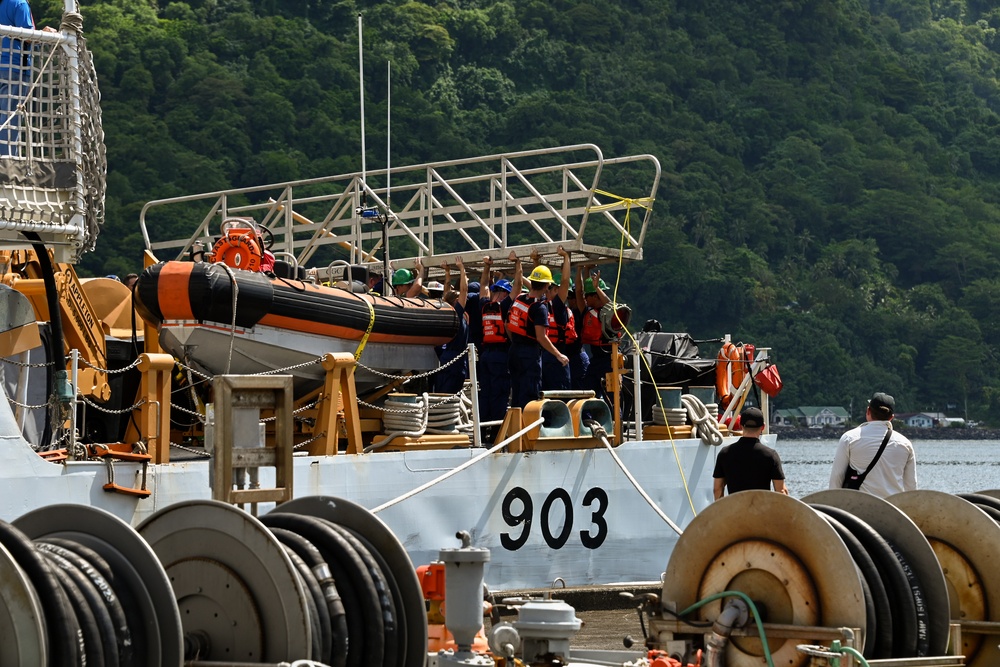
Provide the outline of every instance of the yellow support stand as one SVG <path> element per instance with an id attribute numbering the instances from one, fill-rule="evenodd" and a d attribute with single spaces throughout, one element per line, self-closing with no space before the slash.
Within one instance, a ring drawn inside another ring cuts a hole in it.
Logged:
<path id="1" fill-rule="evenodd" d="M 171 375 L 175 361 L 170 354 L 140 354 L 137 367 L 141 374 L 140 396 L 146 400 L 138 409 L 139 413 L 138 419 L 139 431 L 145 437 L 147 450 L 152 464 L 169 463 Z M 138 432 L 135 437 L 128 440 L 138 439 Z"/>
<path id="2" fill-rule="evenodd" d="M 315 431 L 321 435 L 309 445 L 308 451 L 311 456 L 336 455 L 339 447 L 339 414 L 337 408 L 339 400 L 343 405 L 343 421 L 347 437 L 347 454 L 359 454 L 363 452 L 359 407 L 354 377 L 356 362 L 351 353 L 327 353 L 321 363 L 326 373 L 325 382 L 321 400 L 328 403 L 325 409 L 320 409 Z"/>

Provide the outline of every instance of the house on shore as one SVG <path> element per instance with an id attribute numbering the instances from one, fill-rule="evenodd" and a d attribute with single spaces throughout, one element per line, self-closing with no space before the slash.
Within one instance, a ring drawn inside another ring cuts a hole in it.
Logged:
<path id="1" fill-rule="evenodd" d="M 942 427 L 961 426 L 965 426 L 965 420 L 961 418 L 949 418 L 944 413 L 936 412 L 921 412 L 917 413 L 904 413 L 896 415 L 896 419 L 903 422 L 906 426 L 914 428 L 923 428 Z"/>
<path id="2" fill-rule="evenodd" d="M 838 406 L 804 406 L 796 408 L 775 410 L 771 424 L 775 426 L 808 427 L 822 428 L 827 426 L 834 427 L 847 425 L 850 416 L 845 408 Z"/>

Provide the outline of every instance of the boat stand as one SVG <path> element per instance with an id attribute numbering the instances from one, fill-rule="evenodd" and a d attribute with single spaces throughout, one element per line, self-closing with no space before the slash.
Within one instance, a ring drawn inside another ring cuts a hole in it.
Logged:
<path id="1" fill-rule="evenodd" d="M 214 378 L 214 395 L 217 408 L 213 442 L 212 499 L 235 505 L 251 504 L 251 514 L 256 516 L 257 503 L 266 502 L 282 503 L 292 499 L 293 483 L 293 453 L 292 420 L 293 384 L 291 376 L 241 376 L 221 375 Z M 274 446 L 266 446 L 259 424 L 261 410 L 273 410 L 275 415 Z M 273 467 L 275 471 L 275 488 L 260 488 L 256 480 L 259 467 Z M 249 489 L 234 489 L 234 481 L 243 475 L 243 471 L 250 472 L 251 484 Z"/>

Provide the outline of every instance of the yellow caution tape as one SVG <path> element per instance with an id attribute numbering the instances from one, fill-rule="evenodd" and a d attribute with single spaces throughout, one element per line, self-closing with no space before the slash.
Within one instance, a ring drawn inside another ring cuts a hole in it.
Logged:
<path id="1" fill-rule="evenodd" d="M 374 325 L 375 317 L 375 313 L 374 308 L 371 302 L 365 299 L 364 301 L 368 307 L 370 314 L 370 320 L 366 331 L 362 338 L 358 347 L 354 354 L 355 359 L 357 362 L 360 358 Z"/>

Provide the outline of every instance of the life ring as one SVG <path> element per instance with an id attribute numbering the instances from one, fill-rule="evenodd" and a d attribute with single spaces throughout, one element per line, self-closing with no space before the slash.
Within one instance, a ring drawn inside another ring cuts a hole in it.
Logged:
<path id="1" fill-rule="evenodd" d="M 716 391 L 720 407 L 725 408 L 731 401 L 735 392 L 740 386 L 745 378 L 746 370 L 744 346 L 735 344 L 727 341 L 720 350 L 717 357 L 716 374 Z"/>
<path id="2" fill-rule="evenodd" d="M 261 271 L 263 253 L 254 231 L 246 228 L 230 228 L 225 235 L 216 242 L 212 250 L 213 261 L 223 263 L 232 268 L 256 272 Z"/>

